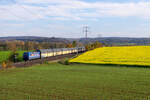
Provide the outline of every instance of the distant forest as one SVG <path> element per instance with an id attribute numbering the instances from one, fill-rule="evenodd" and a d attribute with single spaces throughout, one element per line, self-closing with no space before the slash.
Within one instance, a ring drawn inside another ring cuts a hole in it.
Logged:
<path id="1" fill-rule="evenodd" d="M 0 51 L 7 51 L 12 50 L 10 51 L 19 50 L 27 50 L 25 51 L 31 50 L 42 49 L 57 48 L 63 48 L 67 47 L 70 43 L 70 42 L 64 39 L 54 38 L 48 39 L 50 38 L 36 37 L 0 37 Z"/>
<path id="2" fill-rule="evenodd" d="M 44 37 L 38 37 L 28 36 L 25 36 L 21 37 L 0 37 L 0 51 L 17 50 L 32 50 L 41 49 L 58 48 L 69 48 L 77 46 L 86 46 L 88 48 L 92 49 L 96 47 L 102 46 L 122 46 L 127 45 L 125 46 L 138 45 L 150 45 L 150 38 L 128 38 L 112 37 L 94 38 L 61 38 L 50 37 L 52 38 Z"/>
<path id="3" fill-rule="evenodd" d="M 150 45 L 150 38 L 135 38 L 121 37 L 104 37 L 100 38 L 87 38 L 89 39 L 82 38 L 78 40 L 82 43 L 89 42 L 87 43 L 91 42 L 98 41 L 106 45 L 111 46 L 124 46 L 139 45 Z"/>
<path id="4" fill-rule="evenodd" d="M 62 42 L 44 42 L 28 41 L 13 40 L 11 41 L 0 41 L 0 51 L 14 51 L 23 50 L 27 51 L 41 49 L 48 49 L 52 48 L 50 49 L 57 48 L 72 48 L 78 46 L 83 46 L 83 44 L 81 43 L 79 43 L 75 41 L 69 43 L 68 41 L 68 43 Z"/>

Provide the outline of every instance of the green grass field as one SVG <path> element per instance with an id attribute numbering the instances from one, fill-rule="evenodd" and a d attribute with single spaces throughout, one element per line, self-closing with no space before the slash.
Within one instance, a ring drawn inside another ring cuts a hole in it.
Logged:
<path id="1" fill-rule="evenodd" d="M 17 68 L 4 70 L 0 70 L 0 100 L 150 100 L 150 69 L 148 68 L 139 68 L 110 66 L 96 65 L 73 64 L 71 65 L 63 65 L 56 63 L 49 63 L 51 64 L 37 65 L 32 67 L 26 68 Z"/>
<path id="2" fill-rule="evenodd" d="M 4 61 L 8 60 L 9 56 L 11 53 L 10 51 L 0 51 L 0 63 L 2 63 Z M 18 54 L 19 52 L 19 59 L 18 57 L 19 61 L 21 61 L 24 59 L 22 57 L 24 52 L 26 51 L 17 51 Z"/>

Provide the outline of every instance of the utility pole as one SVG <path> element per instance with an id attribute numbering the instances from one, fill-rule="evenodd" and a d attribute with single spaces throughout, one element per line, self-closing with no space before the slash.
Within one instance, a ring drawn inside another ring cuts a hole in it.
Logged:
<path id="1" fill-rule="evenodd" d="M 90 27 L 88 26 L 84 26 L 83 29 L 83 34 L 85 34 L 86 44 L 88 44 L 88 35 L 90 32 Z"/>
<path id="2" fill-rule="evenodd" d="M 83 29 L 83 34 L 85 34 L 85 38 L 87 39 L 88 38 L 89 28 L 90 30 L 89 26 L 84 26 Z"/>

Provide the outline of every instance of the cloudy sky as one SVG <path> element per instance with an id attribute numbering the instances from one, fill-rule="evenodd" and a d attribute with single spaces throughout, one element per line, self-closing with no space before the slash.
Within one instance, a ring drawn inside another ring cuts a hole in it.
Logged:
<path id="1" fill-rule="evenodd" d="M 82 37 L 86 36 L 82 32 L 82 28 L 86 25 L 90 27 L 90 33 L 87 35 L 90 37 L 95 37 L 99 36 L 108 37 L 150 37 L 150 0 L 0 0 L 0 36 L 42 36 L 53 37 L 51 36 L 60 37 Z"/>

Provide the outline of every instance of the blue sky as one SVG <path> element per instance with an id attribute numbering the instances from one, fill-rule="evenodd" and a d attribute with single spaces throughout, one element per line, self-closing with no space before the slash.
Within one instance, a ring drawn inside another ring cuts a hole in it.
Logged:
<path id="1" fill-rule="evenodd" d="M 86 25 L 90 27 L 90 32 L 87 37 L 96 37 L 100 36 L 107 37 L 150 37 L 150 1 L 146 0 L 0 0 L 0 36 L 31 36 L 62 37 L 73 38 L 71 37 L 77 38 L 86 36 L 82 32 L 82 28 Z"/>

